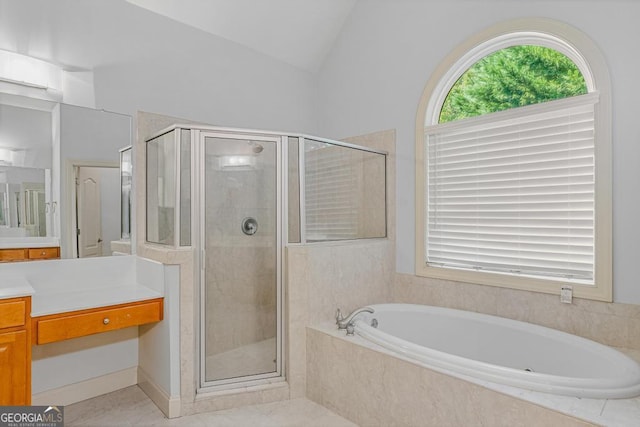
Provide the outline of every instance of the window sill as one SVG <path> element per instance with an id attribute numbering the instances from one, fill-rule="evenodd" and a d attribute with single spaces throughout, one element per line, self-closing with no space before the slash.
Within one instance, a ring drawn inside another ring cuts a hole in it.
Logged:
<path id="1" fill-rule="evenodd" d="M 438 267 L 431 267 L 418 263 L 416 266 L 416 274 L 417 276 L 490 286 L 560 295 L 560 291 L 563 286 L 570 285 L 573 289 L 573 297 L 608 302 L 612 302 L 612 287 L 610 282 L 605 284 L 596 282 L 596 285 L 586 285 L 569 281 L 541 279 L 533 277 L 517 276 L 505 274 L 475 271 L 458 270 L 450 268 Z"/>

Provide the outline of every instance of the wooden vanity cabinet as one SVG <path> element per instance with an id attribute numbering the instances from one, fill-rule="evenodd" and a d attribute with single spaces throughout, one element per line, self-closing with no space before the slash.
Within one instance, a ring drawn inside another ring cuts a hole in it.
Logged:
<path id="1" fill-rule="evenodd" d="M 60 247 L 43 247 L 41 248 L 16 248 L 0 249 L 0 262 L 6 262 L 25 261 L 45 259 L 56 259 L 60 257 Z"/>
<path id="2" fill-rule="evenodd" d="M 25 249 L 19 248 L 21 249 L 0 249 L 0 262 L 23 261 L 27 259 L 28 255 Z"/>
<path id="3" fill-rule="evenodd" d="M 29 260 L 44 259 L 56 259 L 60 257 L 60 247 L 45 247 L 43 248 L 29 248 L 27 254 Z"/>
<path id="4" fill-rule="evenodd" d="M 31 297 L 0 299 L 0 406 L 31 405 L 31 346 L 48 343 L 161 321 L 163 317 L 163 298 L 158 298 L 110 306 L 35 317 L 31 318 Z"/>
<path id="5" fill-rule="evenodd" d="M 60 313 L 32 318 L 33 344 L 40 345 L 99 333 L 157 322 L 163 320 L 163 298 L 158 298 L 147 300 L 97 308 Z"/>
<path id="6" fill-rule="evenodd" d="M 17 405 L 31 405 L 31 323 L 29 317 L 31 301 L 31 297 L 22 297 L 0 300 L 0 406 Z"/>

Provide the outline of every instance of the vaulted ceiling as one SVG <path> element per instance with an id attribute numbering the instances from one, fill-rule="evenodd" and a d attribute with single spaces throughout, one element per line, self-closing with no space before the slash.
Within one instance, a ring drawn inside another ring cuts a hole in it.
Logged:
<path id="1" fill-rule="evenodd" d="M 333 45 L 357 0 L 126 0 L 131 3 L 212 34 L 235 42 L 283 61 L 299 68 L 314 71 L 318 69 Z"/>
<path id="2" fill-rule="evenodd" d="M 189 48 L 188 37 L 212 37 L 225 39 L 307 71 L 317 71 L 333 46 L 357 0 L 89 0 L 0 0 L 0 49 L 21 53 L 60 64 L 68 68 L 91 70 L 102 65 L 124 61 L 151 53 L 162 54 L 164 48 L 154 41 L 153 32 L 169 32 L 176 35 L 183 29 L 185 48 Z"/>

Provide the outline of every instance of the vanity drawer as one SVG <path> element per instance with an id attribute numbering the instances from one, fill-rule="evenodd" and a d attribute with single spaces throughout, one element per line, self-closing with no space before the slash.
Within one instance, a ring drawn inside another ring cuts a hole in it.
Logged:
<path id="1" fill-rule="evenodd" d="M 15 300 L 6 300 L 0 301 L 0 329 L 22 326 L 26 324 L 26 315 L 27 311 L 26 302 L 24 299 Z"/>
<path id="2" fill-rule="evenodd" d="M 32 248 L 28 249 L 28 259 L 50 259 L 59 258 L 59 247 L 47 247 L 43 248 Z"/>
<path id="3" fill-rule="evenodd" d="M 0 262 L 15 261 L 19 261 L 27 259 L 27 250 L 23 249 L 0 249 Z"/>
<path id="4" fill-rule="evenodd" d="M 163 314 L 163 300 L 160 298 L 139 303 L 126 304 L 96 309 L 78 311 L 34 318 L 34 332 L 36 344 L 44 344 L 113 330 L 155 322 L 162 320 Z"/>

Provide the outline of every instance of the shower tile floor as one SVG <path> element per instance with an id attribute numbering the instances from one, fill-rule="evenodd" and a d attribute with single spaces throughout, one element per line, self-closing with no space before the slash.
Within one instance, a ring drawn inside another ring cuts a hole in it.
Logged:
<path id="1" fill-rule="evenodd" d="M 276 368 L 275 360 L 276 354 L 276 338 L 270 338 L 259 342 L 243 346 L 221 353 L 207 357 L 206 364 L 206 377 L 207 381 L 219 379 L 234 378 L 251 375 L 264 373 L 275 372 Z"/>
<path id="2" fill-rule="evenodd" d="M 304 426 L 317 427 L 333 426 L 338 427 L 357 427 L 356 425 L 325 408 L 307 399 L 300 399 L 256 405 L 213 412 L 196 414 L 168 420 L 138 386 L 132 386 L 127 388 L 64 407 L 65 426 L 119 427 L 134 426 L 158 426 L 229 427 L 233 426 L 270 427 Z"/>

